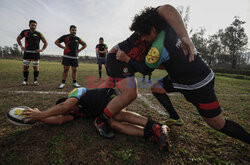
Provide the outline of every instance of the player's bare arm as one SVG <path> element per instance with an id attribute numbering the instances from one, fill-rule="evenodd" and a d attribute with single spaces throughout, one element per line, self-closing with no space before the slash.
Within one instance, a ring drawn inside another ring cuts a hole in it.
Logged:
<path id="1" fill-rule="evenodd" d="M 30 109 L 24 110 L 23 115 L 27 115 L 27 122 L 32 120 L 33 121 L 40 121 L 42 119 L 52 116 L 63 114 L 69 111 L 75 106 L 78 101 L 76 98 L 70 98 L 66 100 L 66 101 L 54 106 L 51 108 L 45 111 L 40 111 L 37 109 Z"/>
<path id="2" fill-rule="evenodd" d="M 60 40 L 56 40 L 55 43 L 59 48 L 66 49 L 66 47 L 62 45 L 59 41 Z"/>
<path id="3" fill-rule="evenodd" d="M 20 47 L 22 51 L 25 51 L 25 49 L 22 44 L 21 39 L 24 38 L 20 35 L 18 35 L 17 40 L 17 42 Z"/>
<path id="4" fill-rule="evenodd" d="M 80 52 L 87 47 L 87 44 L 85 42 L 84 44 L 80 43 L 82 46 L 78 51 L 78 54 Z"/>
<path id="5" fill-rule="evenodd" d="M 43 49 L 39 49 L 35 51 L 37 52 L 42 52 L 46 49 L 48 44 L 45 38 L 43 38 L 42 41 L 44 44 L 42 48 Z"/>
<path id="6" fill-rule="evenodd" d="M 163 17 L 170 25 L 173 28 L 180 38 L 182 42 L 181 46 L 184 53 L 186 55 L 190 54 L 189 59 L 190 62 L 194 60 L 194 46 L 190 38 L 189 37 L 183 21 L 181 16 L 176 9 L 172 6 L 167 4 L 158 8 L 157 11 L 161 17 Z"/>

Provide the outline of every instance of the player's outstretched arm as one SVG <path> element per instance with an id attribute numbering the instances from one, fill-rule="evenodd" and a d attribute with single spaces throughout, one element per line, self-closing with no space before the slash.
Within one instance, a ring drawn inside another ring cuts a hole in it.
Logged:
<path id="1" fill-rule="evenodd" d="M 27 115 L 27 117 L 25 121 L 27 122 L 32 120 L 33 121 L 39 121 L 45 118 L 53 116 L 58 115 L 64 114 L 72 109 L 77 103 L 79 101 L 75 98 L 70 98 L 66 100 L 66 101 L 56 105 L 49 109 L 45 111 L 40 111 L 37 109 L 30 109 L 24 110 L 23 115 Z"/>
<path id="2" fill-rule="evenodd" d="M 57 116 L 53 116 L 45 118 L 40 120 L 40 122 L 42 122 L 46 124 L 59 125 L 60 125 L 67 122 L 71 121 L 75 118 L 71 115 L 55 115 Z"/>
<path id="3" fill-rule="evenodd" d="M 173 28 L 180 38 L 182 42 L 182 44 L 181 46 L 185 54 L 186 55 L 190 54 L 189 59 L 190 62 L 194 60 L 194 46 L 191 40 L 188 35 L 188 33 L 186 29 L 183 21 L 181 16 L 178 12 L 173 6 L 169 5 L 163 5 L 157 9 L 157 11 L 161 17 L 163 17 L 170 25 Z"/>

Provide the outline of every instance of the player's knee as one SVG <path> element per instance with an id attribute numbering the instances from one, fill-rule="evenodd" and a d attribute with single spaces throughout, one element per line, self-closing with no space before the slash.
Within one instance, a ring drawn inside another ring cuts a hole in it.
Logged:
<path id="1" fill-rule="evenodd" d="M 134 101 L 137 97 L 138 92 L 136 90 L 134 91 L 127 92 L 126 91 L 125 96 L 129 101 Z"/>
<path id="2" fill-rule="evenodd" d="M 34 68 L 38 68 L 39 66 L 39 61 L 32 61 L 33 66 Z"/>
<path id="3" fill-rule="evenodd" d="M 69 69 L 70 68 L 64 68 L 64 72 L 63 70 L 64 73 L 68 73 Z"/>
<path id="4" fill-rule="evenodd" d="M 220 114 L 220 115 L 215 116 L 217 117 L 209 118 L 203 117 L 203 118 L 210 127 L 216 130 L 220 130 L 224 127 L 225 123 L 225 121 L 224 117 Z"/>
<path id="5" fill-rule="evenodd" d="M 125 116 L 126 112 L 122 111 L 120 112 L 112 118 L 115 120 L 118 121 L 123 121 Z"/>
<path id="6" fill-rule="evenodd" d="M 165 91 L 159 83 L 156 83 L 152 85 L 151 88 L 151 92 L 154 93 L 162 93 L 160 94 L 167 93 Z"/>

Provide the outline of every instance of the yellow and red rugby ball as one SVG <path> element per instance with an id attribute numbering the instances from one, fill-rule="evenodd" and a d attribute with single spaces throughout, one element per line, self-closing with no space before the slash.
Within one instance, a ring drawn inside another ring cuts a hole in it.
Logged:
<path id="1" fill-rule="evenodd" d="M 7 113 L 7 119 L 13 124 L 20 126 L 27 126 L 35 123 L 34 121 L 30 121 L 26 123 L 25 122 L 24 118 L 26 117 L 26 116 L 22 114 L 23 110 L 28 109 L 32 109 L 26 106 L 17 106 L 19 107 L 14 107 L 10 109 Z"/>

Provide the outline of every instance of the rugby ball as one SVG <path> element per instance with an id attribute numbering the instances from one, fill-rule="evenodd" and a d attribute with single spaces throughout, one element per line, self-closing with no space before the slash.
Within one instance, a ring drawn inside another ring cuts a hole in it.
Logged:
<path id="1" fill-rule="evenodd" d="M 27 116 L 23 115 L 22 114 L 23 110 L 28 109 L 32 109 L 26 106 L 19 106 L 17 107 L 11 108 L 7 113 L 7 119 L 13 124 L 21 126 L 25 126 L 30 125 L 35 123 L 34 121 L 30 121 L 26 123 L 24 123 L 25 121 L 26 120 L 22 120 Z"/>

